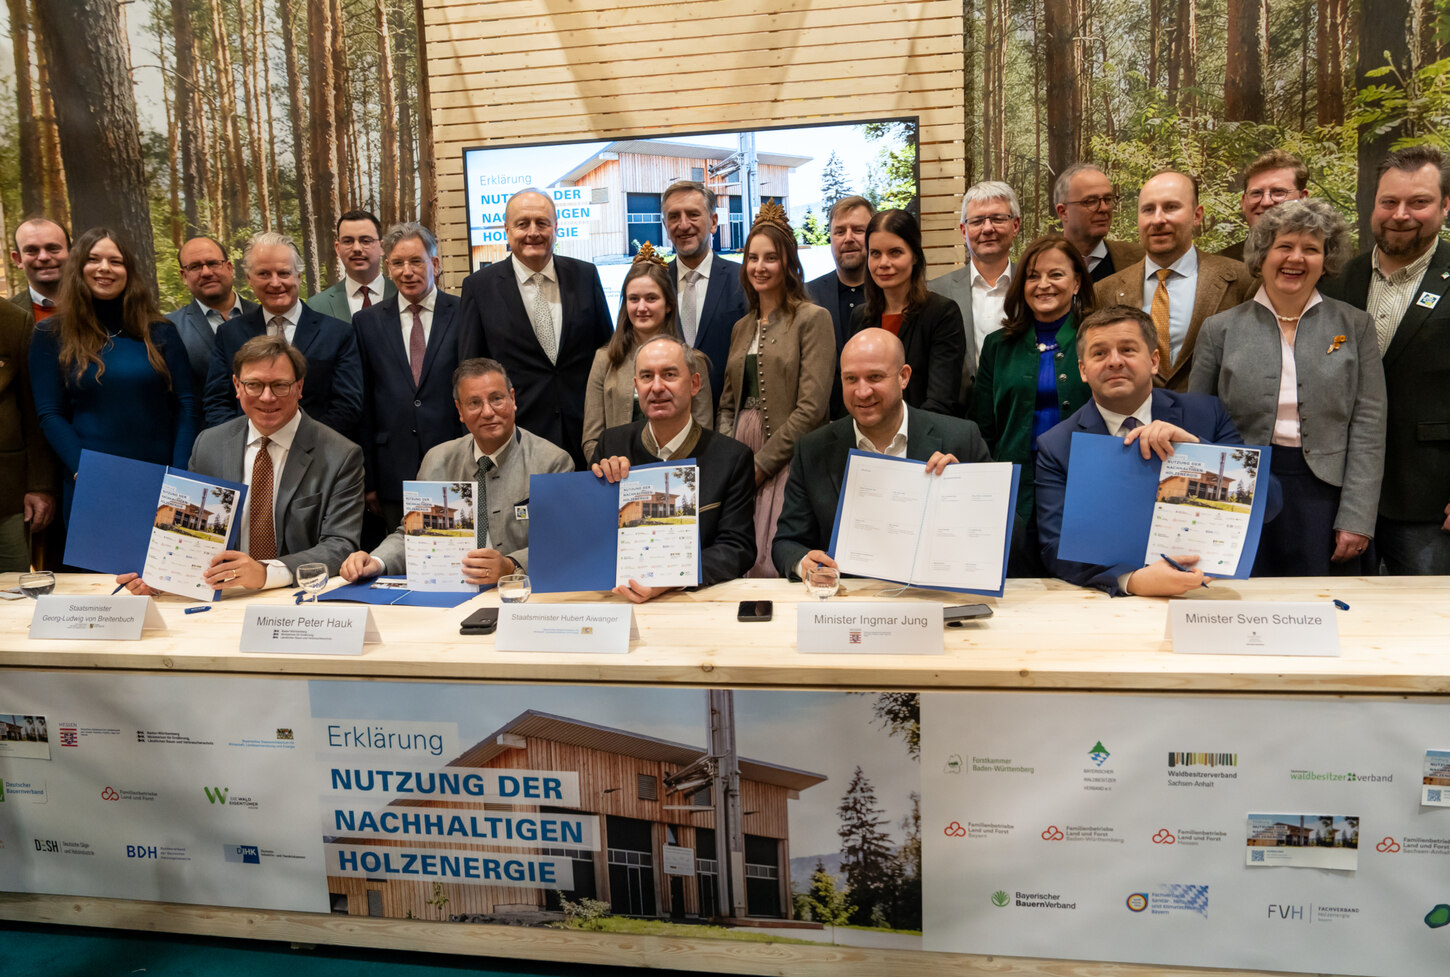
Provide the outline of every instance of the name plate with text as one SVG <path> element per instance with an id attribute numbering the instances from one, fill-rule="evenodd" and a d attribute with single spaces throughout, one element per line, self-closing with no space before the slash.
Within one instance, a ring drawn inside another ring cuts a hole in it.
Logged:
<path id="1" fill-rule="evenodd" d="M 29 632 L 29 638 L 136 640 L 141 638 L 143 630 L 165 629 L 166 625 L 151 597 L 132 595 L 85 597 L 52 594 L 38 597 Z"/>
<path id="2" fill-rule="evenodd" d="M 502 651 L 526 651 L 621 654 L 628 653 L 630 640 L 638 637 L 631 606 L 605 603 L 537 604 L 501 603 L 495 641 L 495 648 Z"/>
<path id="3" fill-rule="evenodd" d="M 325 606 L 309 603 L 304 605 L 248 605 L 245 611 L 239 650 L 245 653 L 362 655 L 364 644 L 381 642 L 381 637 L 368 606 Z"/>
<path id="4" fill-rule="evenodd" d="M 797 604 L 797 651 L 804 653 L 824 653 L 931 655 L 944 653 L 943 604 L 933 602 L 855 602 L 828 600 Z"/>
<path id="5" fill-rule="evenodd" d="M 1174 652 L 1194 654 L 1310 656 L 1337 657 L 1341 654 L 1336 607 L 1330 602 L 1214 601 L 1176 600 L 1169 603 L 1168 628 Z"/>

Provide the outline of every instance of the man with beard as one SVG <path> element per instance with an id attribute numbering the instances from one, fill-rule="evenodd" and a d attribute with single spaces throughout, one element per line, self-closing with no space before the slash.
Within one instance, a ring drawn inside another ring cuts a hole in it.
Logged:
<path id="1" fill-rule="evenodd" d="M 1443 151 L 1425 144 L 1391 152 L 1379 166 L 1371 226 L 1376 247 L 1350 261 L 1337 281 L 1322 284 L 1324 293 L 1368 311 L 1374 319 L 1385 372 L 1387 395 L 1387 441 L 1375 545 L 1391 574 L 1450 574 L 1450 301 L 1444 297 L 1450 284 L 1450 244 L 1438 238 L 1450 207 L 1450 165 Z"/>
<path id="2" fill-rule="evenodd" d="M 847 196 L 837 201 L 829 210 L 827 230 L 835 269 L 808 282 L 806 287 L 812 302 L 828 311 L 832 319 L 836 340 L 836 350 L 838 359 L 846 340 L 852 315 L 856 307 L 865 302 L 866 256 L 866 228 L 875 213 L 875 207 L 862 196 Z M 829 416 L 834 419 L 845 415 L 839 374 L 837 370 L 829 405 Z"/>

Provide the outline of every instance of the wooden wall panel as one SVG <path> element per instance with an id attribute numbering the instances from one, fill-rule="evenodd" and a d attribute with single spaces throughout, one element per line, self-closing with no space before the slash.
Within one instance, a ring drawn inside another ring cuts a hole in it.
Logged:
<path id="1" fill-rule="evenodd" d="M 452 288 L 467 272 L 467 227 L 461 155 L 465 147 L 650 136 L 662 133 L 828 123 L 895 116 L 918 116 L 920 121 L 920 198 L 926 251 L 933 276 L 947 270 L 959 249 L 958 208 L 963 186 L 962 7 L 954 0 L 883 4 L 854 0 L 674 0 L 423 0 L 439 189 L 439 235 Z"/>

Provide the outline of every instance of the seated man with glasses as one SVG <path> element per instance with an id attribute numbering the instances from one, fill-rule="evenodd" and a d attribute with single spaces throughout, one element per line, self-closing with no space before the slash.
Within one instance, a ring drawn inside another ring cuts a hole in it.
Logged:
<path id="1" fill-rule="evenodd" d="M 233 388 L 244 415 L 203 431 L 195 441 L 187 469 L 198 474 L 247 484 L 249 490 L 241 512 L 232 514 L 239 522 L 238 549 L 218 553 L 203 575 L 206 585 L 217 590 L 240 588 L 255 590 L 292 586 L 297 567 L 307 563 L 322 563 L 335 575 L 347 554 L 357 546 L 363 511 L 363 469 L 361 448 L 304 413 L 300 405 L 308 365 L 301 351 L 279 336 L 259 336 L 245 342 L 233 357 Z M 115 578 L 135 594 L 155 594 L 136 573 L 127 573 Z"/>
<path id="2" fill-rule="evenodd" d="M 1097 282 L 1129 266 L 1143 257 L 1145 248 L 1134 242 L 1107 240 L 1116 207 L 1121 198 L 1104 172 L 1094 164 L 1080 163 L 1068 167 L 1060 174 L 1053 187 L 1053 203 L 1065 236 L 1086 260 L 1093 282 Z"/>
<path id="3" fill-rule="evenodd" d="M 1260 216 L 1272 207 L 1289 200 L 1303 199 L 1310 195 L 1307 188 L 1308 170 L 1304 163 L 1291 154 L 1279 149 L 1274 149 L 1260 155 L 1244 169 L 1241 208 L 1248 227 L 1251 231 Z M 1243 260 L 1246 236 L 1216 253 L 1239 262 Z"/>
<path id="4" fill-rule="evenodd" d="M 436 445 L 424 457 L 417 474 L 417 480 L 475 483 L 475 510 L 487 517 L 477 519 L 478 545 L 463 558 L 463 575 L 469 582 L 483 586 L 496 585 L 500 577 L 517 572 L 527 572 L 529 479 L 531 475 L 574 471 L 572 457 L 552 443 L 515 425 L 515 391 L 502 364 L 489 358 L 471 358 L 463 361 L 453 373 L 454 404 L 467 435 Z M 406 574 L 405 530 L 401 524 L 370 554 L 358 549 L 342 563 L 341 576 L 350 581 L 382 574 Z"/>

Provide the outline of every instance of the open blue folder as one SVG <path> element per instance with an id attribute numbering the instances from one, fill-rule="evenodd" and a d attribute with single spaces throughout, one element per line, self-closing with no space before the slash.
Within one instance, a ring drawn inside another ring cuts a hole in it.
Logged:
<path id="1" fill-rule="evenodd" d="M 1070 458 L 1058 554 L 1061 559 L 1095 565 L 1112 566 L 1122 564 L 1143 565 L 1152 524 L 1162 463 L 1155 455 L 1145 461 L 1137 444 L 1124 445 L 1122 437 L 1076 432 L 1071 437 Z M 1254 492 L 1248 528 L 1238 565 L 1228 578 L 1248 579 L 1255 559 L 1269 494 L 1271 449 L 1265 445 L 1230 445 L 1231 449 L 1250 448 L 1260 450 L 1258 490 Z"/>
<path id="2" fill-rule="evenodd" d="M 529 575 L 532 590 L 538 594 L 580 591 L 610 591 L 616 584 L 620 487 L 586 471 L 556 474 L 537 474 L 530 476 L 529 503 Z M 697 464 L 693 458 L 631 467 L 632 471 Z"/>
<path id="3" fill-rule="evenodd" d="M 387 586 L 388 583 L 406 583 L 406 576 L 369 578 L 335 588 L 319 596 L 319 601 L 357 602 L 374 605 L 387 605 L 444 608 L 456 607 L 477 596 L 477 592 L 446 591 L 417 591 Z"/>
<path id="4" fill-rule="evenodd" d="M 243 484 L 140 461 L 83 449 L 77 474 L 64 555 L 64 563 L 107 574 L 142 573 L 148 553 L 164 477 L 172 472 L 207 484 L 232 489 L 238 493 L 226 543 L 227 549 L 237 548 L 240 530 L 240 514 L 245 511 L 247 487 Z M 221 592 L 215 591 L 212 599 L 218 599 Z"/>
<path id="5" fill-rule="evenodd" d="M 926 589 L 1000 597 L 1004 594 L 1006 573 L 1011 547 L 1021 469 L 1021 465 L 1013 464 L 1010 492 L 1006 513 L 1006 525 L 1001 566 L 1001 584 L 995 589 L 978 589 L 949 587 L 934 585 L 918 585 Z M 829 547 L 826 551 L 834 560 L 845 496 L 845 487 L 848 483 L 852 461 L 858 456 L 881 460 L 881 455 L 852 448 L 848 454 L 847 466 L 842 479 L 842 490 L 838 498 Z M 908 458 L 890 458 L 894 461 L 925 467 L 926 462 Z M 899 583 L 905 586 L 919 586 L 910 581 L 887 579 L 887 582 Z M 930 531 L 928 527 L 923 527 L 922 532 Z"/>

